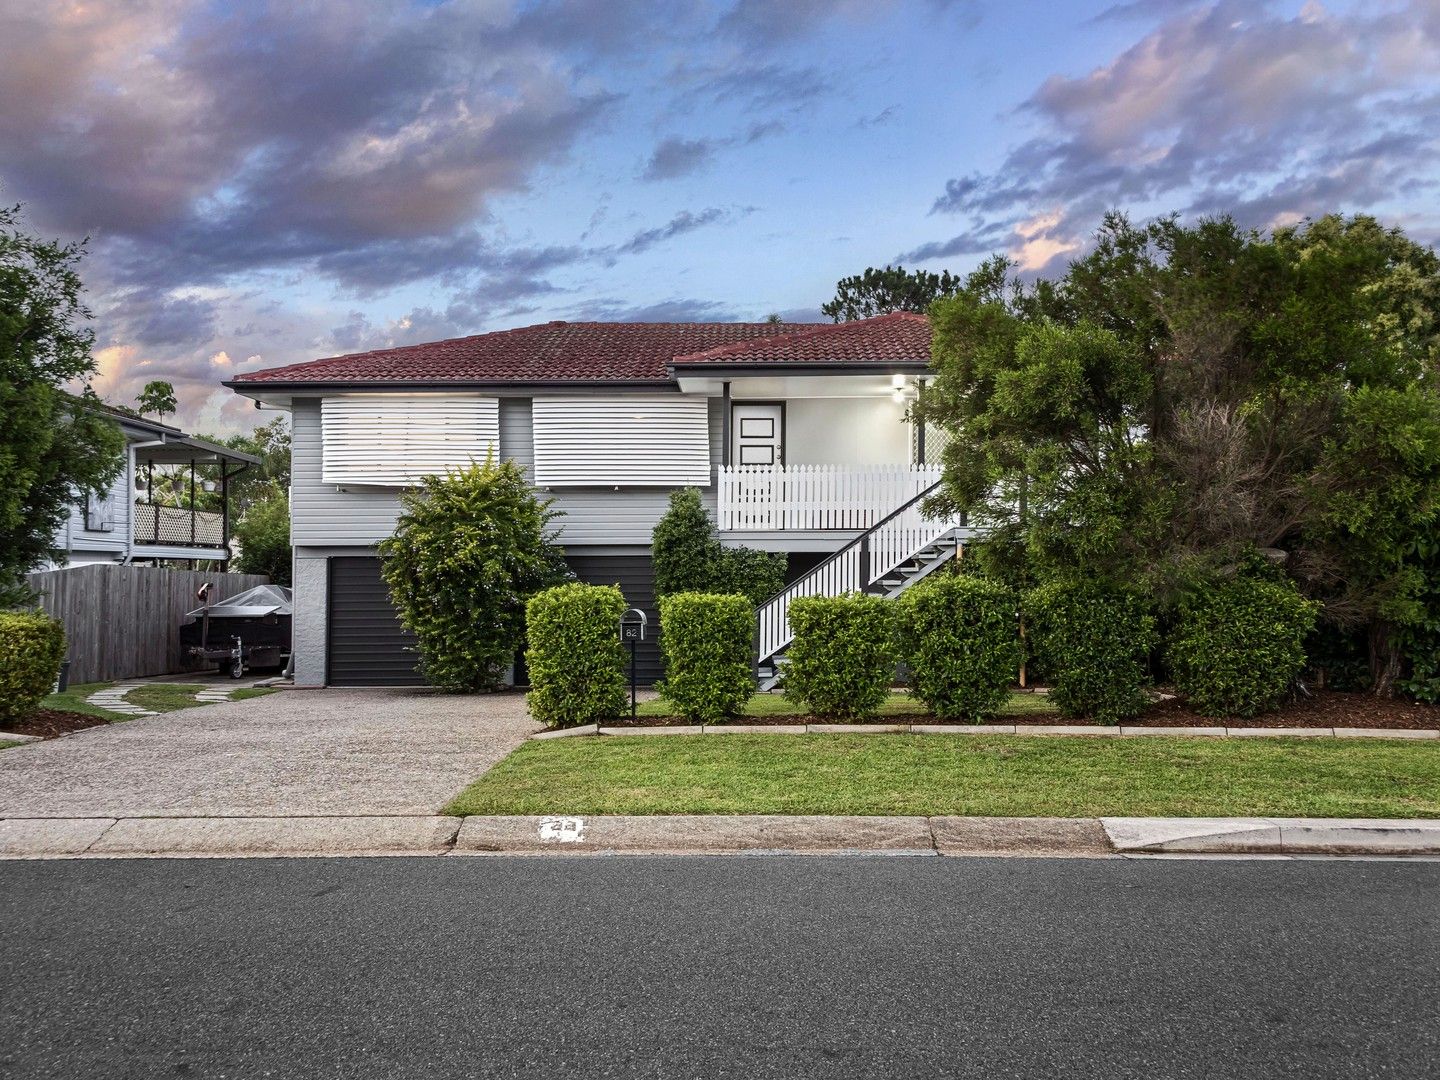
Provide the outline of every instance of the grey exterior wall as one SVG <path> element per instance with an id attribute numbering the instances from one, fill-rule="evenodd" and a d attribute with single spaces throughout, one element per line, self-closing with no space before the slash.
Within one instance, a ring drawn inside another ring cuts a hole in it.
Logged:
<path id="1" fill-rule="evenodd" d="M 399 511 L 398 492 L 371 488 L 340 489 L 322 482 L 322 453 L 319 400 L 300 399 L 294 402 L 292 445 L 292 542 L 297 546 L 371 546 L 392 534 Z M 581 489 L 562 488 L 546 492 L 563 515 L 555 522 L 566 547 L 598 545 L 648 545 L 654 527 L 667 508 L 670 488 Z M 503 398 L 500 402 L 500 454 L 530 468 L 535 458 L 529 398 Z M 718 398 L 708 402 L 712 473 L 722 458 L 722 406 Z M 715 511 L 714 483 L 702 491 L 708 509 Z"/>
<path id="2" fill-rule="evenodd" d="M 291 511 L 294 552 L 294 673 L 296 686 L 324 686 L 327 681 L 328 556 L 374 555 L 375 544 L 392 534 L 401 503 L 397 491 L 376 489 L 341 489 L 323 483 L 320 408 L 318 399 L 297 399 L 293 406 Z M 671 489 L 632 489 L 617 491 L 606 489 L 562 489 L 546 492 L 564 515 L 556 521 L 562 543 L 584 578 L 617 582 L 648 606 L 652 627 L 659 622 L 653 608 L 653 585 L 646 585 L 651 532 L 667 507 Z M 499 413 L 501 455 L 530 468 L 534 459 L 530 398 L 501 398 Z M 709 410 L 712 475 L 722 459 L 722 402 L 711 398 Z M 659 675 L 659 658 L 652 640 L 644 655 L 641 677 L 647 684 Z M 709 511 L 715 513 L 714 483 L 701 493 Z"/>

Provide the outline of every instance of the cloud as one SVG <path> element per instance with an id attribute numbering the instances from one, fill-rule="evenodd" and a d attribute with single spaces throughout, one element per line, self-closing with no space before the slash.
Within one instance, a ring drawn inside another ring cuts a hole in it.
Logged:
<path id="1" fill-rule="evenodd" d="M 714 223 L 728 220 L 730 216 L 720 208 L 710 207 L 696 213 L 681 211 L 663 226 L 640 231 L 616 249 L 620 254 L 637 254 L 648 250 L 657 244 Z"/>
<path id="2" fill-rule="evenodd" d="M 619 100 L 555 57 L 541 57 L 511 34 L 509 48 L 494 48 L 506 31 L 484 7 L 450 4 L 421 9 L 393 0 L 357 5 L 213 5 L 183 0 L 140 0 L 123 5 L 60 5 L 43 13 L 9 4 L 0 16 L 0 147 L 8 193 L 32 204 L 47 226 L 70 234 L 93 233 L 100 253 L 114 243 L 118 276 L 139 283 L 215 280 L 253 267 L 329 261 L 342 278 L 355 263 L 345 253 L 418 248 L 414 261 L 483 214 L 494 197 L 525 189 L 537 167 L 555 162 Z"/>
<path id="3" fill-rule="evenodd" d="M 954 238 L 919 246 L 910 257 L 931 258 L 968 252 L 1009 229 L 1010 252 L 1035 264 L 1069 249 L 1112 206 L 1203 214 L 1230 212 L 1243 224 L 1261 226 L 1334 210 L 1370 210 L 1398 197 L 1412 204 L 1434 198 L 1433 181 L 1426 171 L 1440 153 L 1433 138 L 1433 79 L 1440 66 L 1440 11 L 1423 2 L 1332 15 L 1313 1 L 1292 17 L 1265 8 L 1224 0 L 1213 4 L 1124 5 L 1124 15 L 1164 9 L 1171 17 L 1108 62 L 1081 76 L 1052 75 L 1033 91 L 1016 116 L 1033 126 L 1033 134 L 1013 146 L 997 170 L 951 178 L 932 206 L 932 214 L 970 214 L 973 227 Z M 1023 230 L 1043 221 L 1034 236 Z"/>
<path id="4" fill-rule="evenodd" d="M 689 139 L 674 136 L 663 139 L 655 148 L 640 174 L 641 180 L 654 181 L 674 179 L 698 172 L 710 165 L 719 150 L 735 146 L 750 145 L 785 131 L 785 124 L 773 120 L 754 123 L 741 133 L 725 137 Z"/>
<path id="5" fill-rule="evenodd" d="M 807 107 L 833 90 L 832 79 L 814 66 L 797 66 L 776 61 L 742 62 L 712 63 L 701 66 L 681 65 L 672 70 L 669 81 L 681 91 L 681 101 L 686 104 L 719 105 L 739 101 L 750 111 L 776 110 L 794 111 Z"/>
<path id="6" fill-rule="evenodd" d="M 678 178 L 698 171 L 712 160 L 721 141 L 707 138 L 685 139 L 675 135 L 664 139 L 655 147 L 641 174 L 642 179 L 653 181 Z"/>

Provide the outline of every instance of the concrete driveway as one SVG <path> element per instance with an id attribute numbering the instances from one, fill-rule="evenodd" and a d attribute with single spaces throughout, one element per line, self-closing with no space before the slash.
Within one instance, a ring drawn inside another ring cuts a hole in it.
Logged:
<path id="1" fill-rule="evenodd" d="M 435 813 L 466 784 L 509 753 L 539 726 L 528 718 L 522 693 L 455 696 L 414 690 L 289 690 L 249 700 L 197 707 L 90 729 L 58 739 L 0 751 L 0 818 L 206 816 L 430 815 Z"/>

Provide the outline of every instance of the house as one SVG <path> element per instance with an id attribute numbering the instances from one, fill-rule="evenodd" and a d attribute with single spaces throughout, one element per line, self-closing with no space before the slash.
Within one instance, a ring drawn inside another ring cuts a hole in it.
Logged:
<path id="1" fill-rule="evenodd" d="M 560 540 L 580 580 L 620 585 L 630 603 L 656 619 L 649 545 L 652 531 L 678 486 L 700 487 L 723 542 L 787 553 L 787 590 L 760 610 L 756 634 L 766 677 L 789 639 L 785 611 L 793 596 L 858 589 L 897 592 L 955 553 L 957 523 L 929 521 L 919 502 L 939 481 L 933 434 L 915 430 L 905 417 L 930 364 L 930 326 L 924 316 L 898 313 L 844 324 L 554 322 L 458 339 L 324 359 L 242 374 L 224 384 L 256 402 L 292 411 L 292 540 L 295 546 L 295 675 L 299 685 L 373 685 L 417 682 L 413 659 L 381 581 L 375 545 L 393 532 L 401 491 L 421 476 L 496 454 L 520 462 L 559 512 Z M 660 674 L 653 641 L 641 656 L 643 677 Z"/>
<path id="2" fill-rule="evenodd" d="M 125 439 L 125 467 L 107 492 L 100 496 L 88 495 L 78 501 L 56 535 L 54 546 L 64 553 L 64 561 L 42 569 L 97 563 L 129 564 L 157 560 L 198 560 L 222 570 L 231 557 L 228 482 L 261 459 L 190 435 L 180 429 L 107 406 L 97 406 L 118 425 Z M 157 468 L 172 479 L 172 497 L 163 504 L 155 496 Z M 208 502 L 210 509 L 197 508 Z"/>

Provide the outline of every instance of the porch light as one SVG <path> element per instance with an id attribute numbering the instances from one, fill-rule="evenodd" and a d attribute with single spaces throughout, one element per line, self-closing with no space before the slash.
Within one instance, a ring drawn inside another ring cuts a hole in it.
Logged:
<path id="1" fill-rule="evenodd" d="M 893 390 L 892 398 L 896 404 L 904 404 L 906 399 L 904 388 L 898 388 L 898 387 Z"/>
<path id="2" fill-rule="evenodd" d="M 892 387 L 897 390 L 903 390 L 907 384 L 907 376 L 904 374 L 894 374 L 892 377 Z"/>

